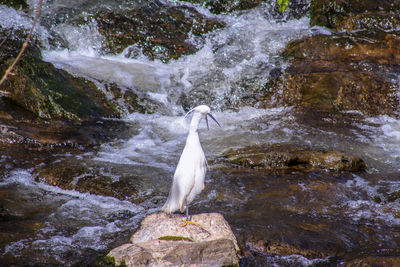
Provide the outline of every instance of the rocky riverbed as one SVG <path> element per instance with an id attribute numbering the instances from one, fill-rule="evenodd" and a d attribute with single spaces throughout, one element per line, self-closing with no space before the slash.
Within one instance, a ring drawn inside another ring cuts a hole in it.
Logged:
<path id="1" fill-rule="evenodd" d="M 398 264 L 400 244 L 399 164 L 400 160 L 400 60 L 399 5 L 397 1 L 378 1 L 291 0 L 288 10 L 282 13 L 276 3 L 269 1 L 162 1 L 45 1 L 40 20 L 26 53 L 1 88 L 0 111 L 0 237 L 0 260 L 9 265 L 43 265 L 92 266 L 112 249 L 127 242 L 146 216 L 157 211 L 167 197 L 172 175 L 185 141 L 187 122 L 181 122 L 185 112 L 197 104 L 210 105 L 222 128 L 200 129 L 200 137 L 209 162 L 205 191 L 195 200 L 191 211 L 195 213 L 219 212 L 225 217 L 238 241 L 240 261 L 243 265 L 322 265 Z M 0 7 L 0 75 L 9 66 L 17 54 L 31 25 L 38 1 L 2 1 Z"/>

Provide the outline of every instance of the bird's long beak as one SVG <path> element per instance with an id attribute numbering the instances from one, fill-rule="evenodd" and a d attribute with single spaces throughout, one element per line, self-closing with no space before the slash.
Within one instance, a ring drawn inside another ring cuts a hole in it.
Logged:
<path id="1" fill-rule="evenodd" d="M 217 123 L 220 128 L 221 126 L 215 118 L 209 113 L 207 113 L 207 115 L 205 117 L 206 122 L 208 130 L 209 130 L 208 120 L 207 116 L 210 116 L 212 120 L 213 120 Z"/>

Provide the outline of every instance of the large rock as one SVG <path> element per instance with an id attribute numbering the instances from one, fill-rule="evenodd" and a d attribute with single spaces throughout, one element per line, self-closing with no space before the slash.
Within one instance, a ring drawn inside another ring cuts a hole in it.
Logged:
<path id="1" fill-rule="evenodd" d="M 291 42 L 282 53 L 283 57 L 289 61 L 291 65 L 282 73 L 274 71 L 280 75 L 271 75 L 270 79 L 262 88 L 259 99 L 263 101 L 263 106 L 274 105 L 284 105 L 302 107 L 308 107 L 331 112 L 357 110 L 371 116 L 382 115 L 399 116 L 398 77 L 400 61 L 399 53 L 400 41 L 399 27 L 400 23 L 400 1 L 384 1 L 363 0 L 359 1 L 341 0 L 312 0 L 310 5 L 311 13 L 310 24 L 328 27 L 333 31 L 329 34 L 315 35 Z"/>
<path id="2" fill-rule="evenodd" d="M 115 263 L 120 264 L 124 261 L 129 266 L 157 265 L 158 266 L 189 266 L 209 266 L 238 265 L 238 259 L 236 254 L 238 251 L 238 247 L 236 239 L 231 230 L 229 225 L 220 213 L 209 213 L 194 215 L 192 219 L 198 226 L 190 224 L 182 228 L 182 222 L 183 216 L 175 214 L 170 215 L 163 213 L 154 213 L 145 218 L 142 222 L 140 228 L 131 238 L 131 243 L 125 244 L 110 251 L 107 256 L 115 258 Z"/>
<path id="3" fill-rule="evenodd" d="M 285 105 L 305 107 L 310 107 L 320 110 L 333 112 L 351 110 L 357 110 L 372 116 L 385 114 L 393 116 L 397 116 L 400 107 L 398 93 L 399 87 L 397 79 L 400 62 L 399 54 L 400 40 L 400 35 L 393 33 L 382 33 L 355 32 L 351 34 L 318 35 L 309 37 L 290 43 L 282 54 L 291 64 L 282 75 L 272 76 L 264 86 L 262 100 L 267 107 L 274 98 L 273 105 Z"/>
<path id="4" fill-rule="evenodd" d="M 332 35 L 316 35 L 292 42 L 287 46 L 283 53 L 284 58 L 306 61 L 303 67 L 307 67 L 308 63 L 330 61 L 334 63 L 342 70 L 349 63 L 363 61 L 369 62 L 371 64 L 383 65 L 388 67 L 400 65 L 400 39 L 398 33 L 390 33 L 380 32 L 376 33 L 368 32 L 355 32 L 350 34 L 346 33 L 340 33 Z M 362 66 L 355 65 L 353 69 L 361 71 L 363 70 Z M 307 68 L 307 72 L 312 72 L 314 65 Z"/>
<path id="5" fill-rule="evenodd" d="M 291 19 L 295 18 L 298 19 L 304 16 L 308 12 L 309 8 L 309 0 L 293 0 L 289 1 L 289 5 L 285 12 L 280 12 L 280 6 L 276 3 L 279 1 L 255 0 L 238 0 L 234 1 L 218 0 L 184 0 L 185 2 L 189 2 L 193 3 L 200 4 L 208 9 L 213 13 L 218 14 L 251 9 L 261 5 L 261 4 L 266 5 L 270 8 L 268 8 L 269 13 L 275 17 L 280 18 L 286 17 L 286 19 Z"/>
<path id="6" fill-rule="evenodd" d="M 235 165 L 248 168 L 261 168 L 273 171 L 274 170 L 298 171 L 307 172 L 319 169 L 323 169 L 341 171 L 360 171 L 365 170 L 366 166 L 363 160 L 359 158 L 343 153 L 336 151 L 313 150 L 309 148 L 292 145 L 273 144 L 271 145 L 262 145 L 252 146 L 234 150 L 230 150 L 224 153 L 224 157 L 230 162 Z"/>
<path id="7" fill-rule="evenodd" d="M 67 2 L 62 5 L 48 5 L 43 10 L 41 18 L 41 24 L 46 26 L 55 38 L 55 47 L 61 46 L 72 49 L 76 44 L 68 41 L 63 30 L 64 26 L 95 29 L 91 32 L 98 32 L 101 36 L 97 36 L 100 53 L 118 54 L 124 51 L 125 56 L 134 58 L 142 54 L 151 59 L 158 59 L 166 62 L 172 59 L 176 59 L 183 55 L 192 54 L 199 50 L 205 42 L 203 34 L 225 26 L 224 22 L 215 17 L 202 14 L 194 8 L 177 1 L 172 2 L 155 0 L 135 1 L 117 1 L 107 1 L 100 4 L 96 1 L 89 1 Z"/>
<path id="8" fill-rule="evenodd" d="M 40 45 L 35 37 L 24 53 L 23 56 L 0 89 L 6 92 L 6 96 L 12 100 L 14 104 L 18 105 L 31 112 L 40 118 L 45 119 L 66 119 L 70 120 L 81 119 L 86 119 L 94 117 L 120 117 L 123 111 L 118 104 L 107 98 L 105 93 L 98 88 L 95 83 L 80 77 L 76 77 L 63 70 L 55 68 L 51 63 L 45 62 L 41 59 Z M 24 40 L 24 32 L 17 31 L 10 37 L 9 30 L 0 30 L 0 40 L 2 44 L 0 52 L 0 72 L 1 76 L 5 73 L 6 69 L 11 65 L 23 44 Z"/>
<path id="9" fill-rule="evenodd" d="M 127 47 L 132 46 L 127 55 L 131 57 L 135 57 L 139 50 L 145 55 L 152 59 L 159 59 L 166 62 L 172 59 L 176 59 L 183 55 L 195 53 L 199 49 L 196 44 L 190 41 L 191 36 L 195 36 L 201 44 L 202 40 L 201 35 L 224 26 L 224 22 L 212 17 L 207 18 L 195 9 L 184 5 L 176 5 L 170 6 L 157 1 L 148 5 L 118 13 L 109 11 L 105 12 L 99 12 L 95 17 L 100 32 L 105 38 L 103 45 L 104 51 L 108 53 L 120 53 Z"/>
<path id="10" fill-rule="evenodd" d="M 359 258 L 351 260 L 345 263 L 344 267 L 369 267 L 378 266 L 393 267 L 400 266 L 400 258 L 397 254 L 396 256 L 367 256 L 364 258 Z"/>
<path id="11" fill-rule="evenodd" d="M 400 25 L 400 1 L 382 0 L 378 1 L 372 0 L 362 0 L 358 1 L 346 0 L 311 0 L 311 25 L 318 25 L 327 27 L 338 31 L 345 30 L 352 31 L 361 29 L 390 31 L 397 30 Z"/>

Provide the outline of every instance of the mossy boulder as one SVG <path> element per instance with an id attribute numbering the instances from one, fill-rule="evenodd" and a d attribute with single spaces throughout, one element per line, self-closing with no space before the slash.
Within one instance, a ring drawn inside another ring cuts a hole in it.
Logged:
<path id="1" fill-rule="evenodd" d="M 86 119 L 96 117 L 120 117 L 122 112 L 117 105 L 109 102 L 103 92 L 99 90 L 95 84 L 83 78 L 73 76 L 63 70 L 57 69 L 51 64 L 34 57 L 25 56 L 20 61 L 6 81 L 3 87 L 7 93 L 7 97 L 11 98 L 15 103 L 34 113 L 39 117 L 45 119 Z M 6 61 L 5 67 L 9 65 L 14 60 L 13 58 Z"/>
<path id="2" fill-rule="evenodd" d="M 5 96 L 9 98 L 16 104 L 31 112 L 40 118 L 48 120 L 51 119 L 64 119 L 73 120 L 86 119 L 98 117 L 120 117 L 123 113 L 122 109 L 115 103 L 107 99 L 105 93 L 100 90 L 93 82 L 80 77 L 76 77 L 63 70 L 55 68 L 51 63 L 45 62 L 41 59 L 39 43 L 35 40 L 33 40 L 14 69 L 0 89 L 5 92 Z M 0 40 L 3 41 L 0 56 L 0 74 L 3 75 L 8 67 L 12 64 L 21 47 L 24 40 L 24 32 L 17 32 L 10 36 L 7 31 L 2 31 Z"/>

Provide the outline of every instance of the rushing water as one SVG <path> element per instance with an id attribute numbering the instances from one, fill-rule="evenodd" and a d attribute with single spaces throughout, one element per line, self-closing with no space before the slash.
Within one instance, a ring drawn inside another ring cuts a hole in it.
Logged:
<path id="1" fill-rule="evenodd" d="M 270 15 L 266 5 L 253 10 L 217 17 L 226 22 L 226 27 L 207 35 L 204 44 L 197 53 L 166 63 L 151 61 L 142 55 L 133 59 L 120 55 L 100 55 L 102 38 L 93 22 L 80 27 L 62 23 L 52 25 L 51 30 L 39 24 L 37 33 L 44 44 L 43 56 L 45 60 L 76 75 L 97 81 L 101 89 L 101 81 L 116 82 L 128 90 L 139 92 L 158 105 L 154 114 L 128 113 L 123 120 L 138 128 L 128 140 L 118 140 L 105 144 L 96 152 L 89 152 L 76 158 L 71 155 L 60 155 L 58 161 L 70 162 L 75 161 L 83 162 L 89 168 L 100 168 L 103 175 L 117 181 L 125 177 L 134 180 L 143 201 L 137 204 L 108 197 L 61 189 L 36 181 L 32 169 L 8 169 L 0 184 L 0 195 L 5 197 L 4 205 L 17 218 L 24 218 L 1 232 L 13 233 L 0 246 L 0 255 L 10 262 L 47 264 L 60 263 L 69 265 L 89 262 L 115 245 L 124 242 L 145 215 L 157 209 L 167 196 L 173 172 L 184 144 L 188 122 L 183 120 L 184 110 L 178 100 L 182 93 L 189 95 L 199 92 L 199 99 L 206 99 L 222 128 L 212 124 L 209 132 L 203 124 L 200 131 L 203 147 L 211 164 L 204 192 L 193 203 L 195 212 L 218 211 L 225 215 L 239 237 L 253 232 L 274 240 L 285 240 L 289 243 L 303 243 L 312 248 L 327 252 L 332 244 L 346 252 L 362 253 L 369 244 L 375 249 L 399 248 L 400 207 L 397 202 L 377 202 L 376 197 L 383 198 L 400 187 L 400 120 L 385 116 L 370 118 L 358 113 L 350 112 L 340 116 L 300 113 L 291 108 L 260 109 L 256 107 L 233 109 L 243 95 L 250 92 L 237 85 L 243 81 L 251 80 L 249 87 L 255 88 L 267 80 L 270 70 L 287 66 L 278 54 L 289 41 L 317 33 L 330 33 L 323 29 L 308 27 L 308 17 L 280 22 Z M 220 170 L 211 163 L 227 149 L 262 143 L 286 143 L 310 146 L 319 149 L 335 149 L 360 157 L 366 161 L 369 170 L 365 174 L 341 176 L 334 181 L 324 173 L 315 173 L 308 176 L 256 174 L 257 180 L 248 173 L 237 174 Z M 29 28 L 31 19 L 11 9 L 0 7 L 2 28 Z M 265 263 L 280 265 L 300 264 L 307 265 L 329 261 L 322 255 L 314 261 L 297 255 L 279 257 L 260 254 Z M 313 235 L 295 224 L 306 221 L 310 226 L 329 225 L 327 233 L 315 230 Z M 55 32 L 64 39 L 66 47 L 49 46 L 50 31 Z M 47 16 L 62 6 L 60 1 L 49 1 L 42 12 Z M 97 1 L 87 1 L 82 13 L 95 9 Z M 102 8 L 124 8 L 112 5 L 113 1 L 103 1 Z M 324 195 L 323 186 L 335 192 L 334 198 Z M 320 202 L 319 208 L 310 211 L 309 203 Z M 360 223 L 364 225 L 371 232 L 364 234 L 360 229 Z M 213 17 L 208 11 L 196 6 L 199 12 Z M 8 157 L 1 157 L 2 164 L 7 164 Z M 84 176 L 73 178 L 76 184 Z M 78 4 L 85 1 L 69 1 Z M 51 165 L 56 161 L 44 163 Z"/>

